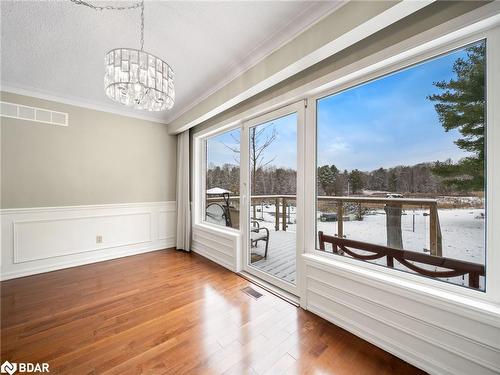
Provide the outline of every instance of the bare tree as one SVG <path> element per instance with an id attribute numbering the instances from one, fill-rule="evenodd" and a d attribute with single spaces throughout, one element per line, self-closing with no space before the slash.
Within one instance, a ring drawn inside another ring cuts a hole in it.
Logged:
<path id="1" fill-rule="evenodd" d="M 263 168 L 273 162 L 277 158 L 275 156 L 268 160 L 265 159 L 264 151 L 276 140 L 277 136 L 276 129 L 273 122 L 270 125 L 262 126 L 259 130 L 257 126 L 252 128 L 251 127 L 249 136 L 250 140 L 250 159 L 252 170 L 252 179 L 255 183 L 256 172 L 259 168 Z M 267 129 L 272 127 L 271 134 L 266 134 Z"/>
<path id="2" fill-rule="evenodd" d="M 266 158 L 265 151 L 277 138 L 277 132 L 274 123 L 271 123 L 267 125 L 261 125 L 250 128 L 249 134 L 250 148 L 249 159 L 250 157 L 251 177 L 251 195 L 255 195 L 257 182 L 256 180 L 257 174 L 257 170 L 260 168 L 264 168 L 275 160 L 276 156 L 269 159 Z M 225 147 L 226 147 L 233 152 L 235 161 L 239 163 L 240 146 L 233 146 L 223 143 Z M 240 140 L 233 134 L 230 135 L 239 145 Z M 253 217 L 256 218 L 256 206 L 253 204 Z M 269 133 L 268 128 L 271 128 Z"/>
<path id="3" fill-rule="evenodd" d="M 223 142 L 221 142 L 224 146 L 234 153 L 233 158 L 238 165 L 239 165 L 240 159 L 239 160 L 240 150 L 240 141 L 239 137 L 236 136 L 234 132 L 231 132 L 230 135 L 231 137 L 234 141 L 237 146 L 235 146 L 229 145 Z"/>

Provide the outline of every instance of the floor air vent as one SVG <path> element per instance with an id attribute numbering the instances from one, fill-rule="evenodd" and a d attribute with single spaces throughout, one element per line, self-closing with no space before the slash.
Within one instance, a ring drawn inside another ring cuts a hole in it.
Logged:
<path id="1" fill-rule="evenodd" d="M 264 295 L 260 293 L 251 287 L 246 287 L 242 289 L 243 292 L 247 294 L 256 299 L 258 299 Z"/>

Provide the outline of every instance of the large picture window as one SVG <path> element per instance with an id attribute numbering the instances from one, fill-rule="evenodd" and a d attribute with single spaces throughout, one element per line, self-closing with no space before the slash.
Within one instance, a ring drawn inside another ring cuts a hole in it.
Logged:
<path id="1" fill-rule="evenodd" d="M 318 250 L 419 274 L 480 290 L 485 289 L 485 164 L 486 119 L 485 114 L 485 76 L 486 42 L 480 41 L 425 62 L 318 100 L 317 105 L 316 238 Z"/>
<path id="2" fill-rule="evenodd" d="M 235 129 L 206 139 L 205 144 L 206 148 L 205 201 L 205 221 L 217 225 L 239 229 L 239 202 L 240 180 L 239 154 L 240 152 L 240 129 Z"/>

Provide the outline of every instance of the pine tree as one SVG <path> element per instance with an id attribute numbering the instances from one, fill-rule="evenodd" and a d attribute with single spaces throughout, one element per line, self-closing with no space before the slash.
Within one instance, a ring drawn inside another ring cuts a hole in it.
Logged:
<path id="1" fill-rule="evenodd" d="M 448 82 L 442 81 L 433 84 L 444 92 L 427 97 L 432 101 L 436 102 L 435 107 L 440 121 L 446 132 L 457 128 L 462 136 L 455 143 L 459 148 L 472 153 L 472 155 L 464 158 L 457 162 L 437 162 L 432 172 L 444 179 L 444 183 L 449 186 L 464 191 L 482 190 L 484 186 L 484 172 L 485 96 L 485 65 L 486 43 L 482 41 L 466 49 L 467 58 L 459 58 L 454 62 L 453 70 L 457 77 Z"/>
<path id="2" fill-rule="evenodd" d="M 350 172 L 349 177 L 349 181 L 351 186 L 351 190 L 353 194 L 355 194 L 361 191 L 364 187 L 364 183 L 362 173 L 357 169 L 355 169 Z"/>
<path id="3" fill-rule="evenodd" d="M 318 181 L 327 196 L 335 195 L 335 183 L 338 177 L 339 171 L 335 165 L 327 166 L 329 165 L 325 165 L 318 168 Z"/>

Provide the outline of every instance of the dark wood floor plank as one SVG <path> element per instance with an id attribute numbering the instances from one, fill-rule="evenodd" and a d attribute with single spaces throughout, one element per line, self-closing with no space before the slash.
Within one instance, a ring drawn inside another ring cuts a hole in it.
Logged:
<path id="1" fill-rule="evenodd" d="M 1 282 L 1 360 L 50 363 L 52 373 L 79 374 L 291 374 L 325 373 L 338 374 L 418 374 L 422 372 L 397 358 L 314 315 L 297 308 L 254 285 L 264 296 L 256 301 L 240 290 L 252 283 L 195 254 L 166 250 Z"/>

